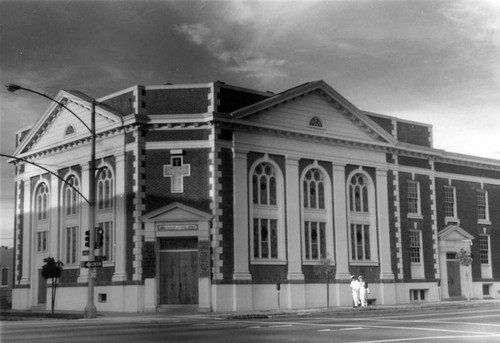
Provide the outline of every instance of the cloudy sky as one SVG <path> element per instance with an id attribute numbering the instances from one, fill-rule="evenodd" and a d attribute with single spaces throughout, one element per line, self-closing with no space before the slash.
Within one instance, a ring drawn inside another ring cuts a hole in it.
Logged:
<path id="1" fill-rule="evenodd" d="M 433 124 L 435 147 L 449 151 L 500 159 L 500 0 L 458 1 L 382 1 L 182 1 L 44 1 L 0 0 L 0 84 L 15 83 L 55 96 L 59 89 L 76 89 L 96 98 L 136 84 L 148 85 L 221 81 L 239 86 L 279 92 L 305 82 L 322 79 L 360 109 Z M 8 93 L 2 85 L 0 92 L 0 153 L 11 154 L 14 150 L 14 132 L 34 123 L 50 105 L 50 101 L 26 92 Z M 0 229 L 1 244 L 13 245 L 13 169 L 0 157 L 1 178 Z"/>

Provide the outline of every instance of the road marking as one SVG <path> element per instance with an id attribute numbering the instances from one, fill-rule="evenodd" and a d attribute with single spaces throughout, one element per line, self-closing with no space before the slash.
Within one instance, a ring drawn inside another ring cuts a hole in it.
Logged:
<path id="1" fill-rule="evenodd" d="M 271 328 L 279 328 L 286 327 L 290 327 L 293 325 L 289 324 L 281 324 L 279 325 L 273 325 L 268 327 Z"/>
<path id="2" fill-rule="evenodd" d="M 317 331 L 319 332 L 327 332 L 340 331 L 357 330 L 363 330 L 366 328 L 362 327 L 352 327 L 354 328 L 349 328 L 331 329 L 323 329 Z"/>
<path id="3" fill-rule="evenodd" d="M 403 338 L 389 339 L 385 340 L 367 341 L 358 341 L 354 343 L 382 343 L 397 342 L 416 341 L 423 340 L 427 341 L 431 340 L 448 339 L 453 339 L 457 338 L 461 339 L 466 338 L 475 338 L 475 339 L 488 337 L 488 338 L 493 336 L 480 336 L 472 335 L 468 336 L 462 335 L 458 335 L 460 336 L 443 336 L 423 337 Z M 500 335 L 496 335 L 492 337 L 496 336 L 500 337 Z"/>
<path id="4" fill-rule="evenodd" d="M 248 329 L 258 329 L 262 327 L 260 326 L 254 326 L 252 327 L 248 327 Z"/>

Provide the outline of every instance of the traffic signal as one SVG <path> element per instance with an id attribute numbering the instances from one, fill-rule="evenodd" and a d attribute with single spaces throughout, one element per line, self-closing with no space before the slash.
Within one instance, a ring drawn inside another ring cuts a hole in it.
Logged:
<path id="1" fill-rule="evenodd" d="M 104 242 L 103 243 L 104 238 L 103 234 L 104 232 L 103 228 L 99 227 L 98 227 L 96 231 L 96 241 L 95 248 L 100 248 L 102 247 Z"/>
<path id="2" fill-rule="evenodd" d="M 85 232 L 85 247 L 90 247 L 90 232 L 91 231 L 87 230 Z"/>

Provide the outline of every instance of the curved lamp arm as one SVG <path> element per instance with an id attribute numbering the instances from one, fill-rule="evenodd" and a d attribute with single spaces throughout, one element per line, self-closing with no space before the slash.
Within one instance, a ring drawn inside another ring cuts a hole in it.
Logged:
<path id="1" fill-rule="evenodd" d="M 14 92 L 18 90 L 22 90 L 37 94 L 50 100 L 58 104 L 67 110 L 79 120 L 88 130 L 88 131 L 92 133 L 92 131 L 86 123 L 75 113 L 62 103 L 47 95 L 31 89 L 25 88 L 21 86 L 14 84 L 6 84 L 5 86 L 9 92 Z"/>

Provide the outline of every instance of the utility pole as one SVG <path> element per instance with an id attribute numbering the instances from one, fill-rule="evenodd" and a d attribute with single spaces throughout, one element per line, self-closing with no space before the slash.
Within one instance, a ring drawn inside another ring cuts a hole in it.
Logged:
<path id="1" fill-rule="evenodd" d="M 96 170 L 95 166 L 96 162 L 95 151 L 95 140 L 96 136 L 95 129 L 95 101 L 92 101 L 91 112 L 91 156 L 89 170 L 89 250 L 88 261 L 94 261 L 95 251 L 95 208 L 96 198 L 95 194 L 96 188 L 95 174 Z M 96 318 L 97 312 L 94 299 L 95 268 L 89 266 L 88 277 L 87 304 L 84 311 L 84 318 Z"/>

